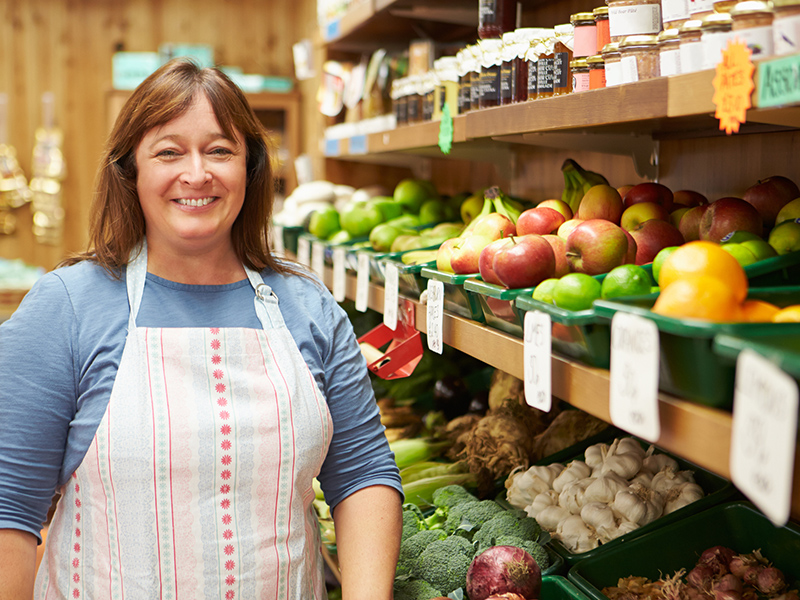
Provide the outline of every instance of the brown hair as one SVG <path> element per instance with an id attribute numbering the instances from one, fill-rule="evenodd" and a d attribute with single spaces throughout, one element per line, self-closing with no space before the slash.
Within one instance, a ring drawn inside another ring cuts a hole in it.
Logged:
<path id="1" fill-rule="evenodd" d="M 235 252 L 244 265 L 258 271 L 268 267 L 280 273 L 305 274 L 282 258 L 279 262 L 270 252 L 269 225 L 273 208 L 273 185 L 266 132 L 241 91 L 226 75 L 216 68 L 201 68 L 187 59 L 173 59 L 159 68 L 139 85 L 122 107 L 106 144 L 96 181 L 90 221 L 90 250 L 66 259 L 63 264 L 73 264 L 82 260 L 93 260 L 116 276 L 127 263 L 131 252 L 144 237 L 146 229 L 144 215 L 138 200 L 135 152 L 144 135 L 153 128 L 167 123 L 187 111 L 198 93 L 206 96 L 225 135 L 234 140 L 236 130 L 245 138 L 247 182 L 243 206 L 232 226 L 231 236 Z"/>

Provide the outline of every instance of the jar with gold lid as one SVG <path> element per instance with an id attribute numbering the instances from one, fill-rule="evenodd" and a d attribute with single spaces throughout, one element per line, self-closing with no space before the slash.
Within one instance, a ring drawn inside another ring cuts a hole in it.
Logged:
<path id="1" fill-rule="evenodd" d="M 690 73 L 702 70 L 703 61 L 701 20 L 690 19 L 679 29 L 680 49 L 680 56 L 681 74 Z"/>
<path id="2" fill-rule="evenodd" d="M 600 53 L 585 59 L 588 67 L 589 75 L 589 89 L 598 89 L 606 87 L 605 68 L 605 64 L 603 56 Z"/>
<path id="3" fill-rule="evenodd" d="M 570 61 L 570 70 L 572 79 L 571 86 L 571 92 L 574 93 L 590 90 L 590 77 L 588 64 L 586 58 L 578 58 Z"/>
<path id="4" fill-rule="evenodd" d="M 549 98 L 553 96 L 554 81 L 553 82 L 554 60 L 555 30 L 550 30 L 546 37 L 543 38 L 536 47 L 537 55 L 537 99 Z"/>
<path id="5" fill-rule="evenodd" d="M 733 19 L 733 27 L 734 37 L 738 38 L 744 42 L 752 52 L 751 59 L 757 59 L 773 55 L 773 33 L 772 28 L 774 13 L 771 7 L 771 3 L 758 0 L 747 0 L 736 4 L 730 12 Z"/>
<path id="6" fill-rule="evenodd" d="M 678 28 L 690 18 L 690 0 L 661 0 L 662 25 L 664 29 Z"/>
<path id="7" fill-rule="evenodd" d="M 681 74 L 680 57 L 680 46 L 679 29 L 675 28 L 672 28 L 661 31 L 658 37 L 659 53 L 659 68 L 661 76 L 669 76 Z"/>
<path id="8" fill-rule="evenodd" d="M 740 0 L 714 0 L 713 6 L 714 12 L 719 13 L 730 13 L 733 7 Z"/>
<path id="9" fill-rule="evenodd" d="M 714 12 L 714 0 L 690 0 L 690 10 L 689 8 L 690 19 L 695 20 L 701 20 Z"/>
<path id="10" fill-rule="evenodd" d="M 612 42 L 604 46 L 601 54 L 603 58 L 604 62 L 606 82 L 606 87 L 613 87 L 622 83 L 621 68 L 621 55 L 619 49 L 619 44 L 616 42 Z"/>
<path id="11" fill-rule="evenodd" d="M 553 29 L 555 33 L 553 51 L 553 97 L 570 93 L 572 89 L 572 80 L 570 64 L 573 59 L 574 37 L 574 27 L 570 24 L 560 24 Z"/>
<path id="12" fill-rule="evenodd" d="M 620 42 L 623 37 L 633 35 L 655 35 L 662 29 L 661 12 L 661 0 L 606 0 L 609 10 L 609 16 L 610 38 L 612 42 Z"/>
<path id="13" fill-rule="evenodd" d="M 479 109 L 488 108 L 500 105 L 502 52 L 503 43 L 502 39 L 494 38 L 488 38 L 479 40 L 479 45 L 482 51 L 481 64 L 481 71 L 479 93 Z"/>
<path id="14" fill-rule="evenodd" d="M 622 79 L 622 83 L 630 83 L 654 78 L 660 76 L 658 44 L 657 35 L 640 35 L 638 36 L 626 36 L 619 44 Z"/>
<path id="15" fill-rule="evenodd" d="M 601 6 L 593 9 L 592 13 L 595 21 L 596 29 L 596 47 L 595 54 L 599 54 L 606 43 L 610 43 L 610 27 L 608 10 L 608 6 Z"/>
<path id="16" fill-rule="evenodd" d="M 785 55 L 797 52 L 800 47 L 800 0 L 773 0 L 772 3 L 774 13 L 773 26 L 773 50 L 776 55 Z"/>
<path id="17" fill-rule="evenodd" d="M 597 45 L 597 29 L 595 21 L 594 14 L 590 12 L 574 13 L 570 17 L 570 23 L 572 24 L 574 32 L 573 47 L 573 56 L 576 58 L 584 58 L 595 54 Z"/>
<path id="18" fill-rule="evenodd" d="M 723 51 L 731 37 L 732 23 L 732 18 L 730 13 L 714 13 L 706 17 L 702 20 L 701 31 L 701 42 L 703 49 L 703 69 L 714 69 L 721 60 Z"/>

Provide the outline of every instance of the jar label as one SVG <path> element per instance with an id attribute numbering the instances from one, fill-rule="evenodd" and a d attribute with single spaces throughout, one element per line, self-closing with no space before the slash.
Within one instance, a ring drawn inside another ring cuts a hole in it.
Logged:
<path id="1" fill-rule="evenodd" d="M 527 85 L 529 98 L 537 93 L 538 69 L 538 61 L 528 61 L 528 70 Z"/>
<path id="2" fill-rule="evenodd" d="M 414 122 L 418 121 L 420 117 L 419 110 L 419 97 L 415 95 L 411 95 L 407 104 L 407 122 Z"/>
<path id="3" fill-rule="evenodd" d="M 490 105 L 496 104 L 499 100 L 500 86 L 500 66 L 494 66 L 487 69 L 482 70 L 480 92 L 480 100 L 482 106 L 486 102 Z"/>
<path id="4" fill-rule="evenodd" d="M 479 22 L 484 25 L 497 23 L 497 0 L 480 0 L 479 5 Z"/>
<path id="5" fill-rule="evenodd" d="M 589 72 L 589 89 L 600 89 L 606 87 L 606 83 L 605 68 L 591 68 Z"/>
<path id="6" fill-rule="evenodd" d="M 593 25 L 583 25 L 574 27 L 574 42 L 573 55 L 575 58 L 592 56 L 597 53 L 597 28 Z"/>
<path id="7" fill-rule="evenodd" d="M 689 0 L 661 0 L 662 22 L 665 24 L 674 21 L 689 19 Z"/>
<path id="8" fill-rule="evenodd" d="M 538 93 L 552 93 L 553 89 L 553 80 L 554 58 L 540 58 L 537 66 L 538 72 L 537 89 Z"/>
<path id="9" fill-rule="evenodd" d="M 677 47 L 676 49 L 662 51 L 659 56 L 660 62 L 660 72 L 661 76 L 669 76 L 681 74 L 680 51 Z"/>
<path id="10" fill-rule="evenodd" d="M 721 60 L 723 51 L 732 35 L 731 32 L 707 32 L 702 35 L 701 41 L 703 48 L 703 69 L 714 69 Z"/>
<path id="11" fill-rule="evenodd" d="M 472 109 L 476 109 L 479 107 L 481 82 L 482 77 L 478 74 L 473 74 L 471 82 L 470 91 L 470 103 Z"/>
<path id="12" fill-rule="evenodd" d="M 623 56 L 620 61 L 621 71 L 621 83 L 631 83 L 639 81 L 637 59 L 633 56 Z"/>
<path id="13" fill-rule="evenodd" d="M 796 53 L 800 45 L 800 15 L 776 19 L 773 22 L 773 35 L 774 51 L 776 55 L 784 55 Z"/>
<path id="14" fill-rule="evenodd" d="M 713 8 L 714 0 L 689 0 L 689 11 L 690 15 L 694 15 L 699 13 L 703 13 L 712 12 Z"/>
<path id="15" fill-rule="evenodd" d="M 470 96 L 471 86 L 469 82 L 461 82 L 459 87 L 458 104 L 458 112 L 462 114 L 470 110 Z"/>
<path id="16" fill-rule="evenodd" d="M 510 103 L 513 93 L 513 86 L 514 82 L 513 71 L 511 63 L 503 63 L 500 73 L 500 99 L 502 104 L 506 104 Z"/>
<path id="17" fill-rule="evenodd" d="M 554 54 L 553 63 L 553 73 L 552 71 L 553 89 L 568 90 L 571 83 L 570 74 L 569 58 L 569 53 L 563 52 L 559 52 Z"/>
<path id="18" fill-rule="evenodd" d="M 637 6 L 618 6 L 609 7 L 609 13 L 610 33 L 612 38 L 631 35 L 654 34 L 660 32 L 662 24 L 660 4 L 648 4 Z"/>
<path id="19" fill-rule="evenodd" d="M 611 87 L 619 85 L 622 83 L 621 66 L 621 62 L 609 62 L 605 64 L 606 87 Z"/>
<path id="20" fill-rule="evenodd" d="M 572 73 L 572 91 L 575 92 L 585 91 L 590 89 L 590 76 L 588 72 L 586 73 Z"/>
<path id="21" fill-rule="evenodd" d="M 765 26 L 739 30 L 733 33 L 737 37 L 752 51 L 751 60 L 755 60 L 761 58 L 773 55 L 773 32 L 771 26 Z"/>
<path id="22" fill-rule="evenodd" d="M 702 70 L 703 64 L 703 50 L 701 41 L 687 43 L 682 42 L 680 46 L 680 56 L 681 74 L 696 72 Z"/>

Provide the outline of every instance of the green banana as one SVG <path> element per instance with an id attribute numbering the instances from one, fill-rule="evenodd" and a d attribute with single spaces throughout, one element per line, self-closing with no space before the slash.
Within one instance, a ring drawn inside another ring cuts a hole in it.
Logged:
<path id="1" fill-rule="evenodd" d="M 515 224 L 522 211 L 522 205 L 508 197 L 496 186 L 486 191 L 486 197 L 491 198 L 496 212 L 505 216 Z"/>
<path id="2" fill-rule="evenodd" d="M 469 223 L 458 237 L 463 237 L 474 229 L 476 224 L 480 218 L 494 211 L 494 206 L 491 198 L 485 195 L 484 200 L 484 204 L 480 213 Z"/>
<path id="3" fill-rule="evenodd" d="M 609 185 L 608 180 L 601 174 L 583 169 L 577 162 L 572 159 L 566 159 L 562 165 L 562 171 L 565 181 L 565 188 L 561 198 L 569 204 L 573 211 L 573 213 L 577 213 L 578 207 L 585 193 L 592 187 L 599 185 Z"/>

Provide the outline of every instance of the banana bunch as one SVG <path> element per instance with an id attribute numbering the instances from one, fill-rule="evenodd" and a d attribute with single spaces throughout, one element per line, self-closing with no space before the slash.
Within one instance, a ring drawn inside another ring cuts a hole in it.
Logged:
<path id="1" fill-rule="evenodd" d="M 601 174 L 583 169 L 578 163 L 571 159 L 566 159 L 562 166 L 562 170 L 565 186 L 562 195 L 562 200 L 568 204 L 572 210 L 573 214 L 577 214 L 579 205 L 585 193 L 592 187 L 596 185 L 609 185 L 607 179 Z"/>

